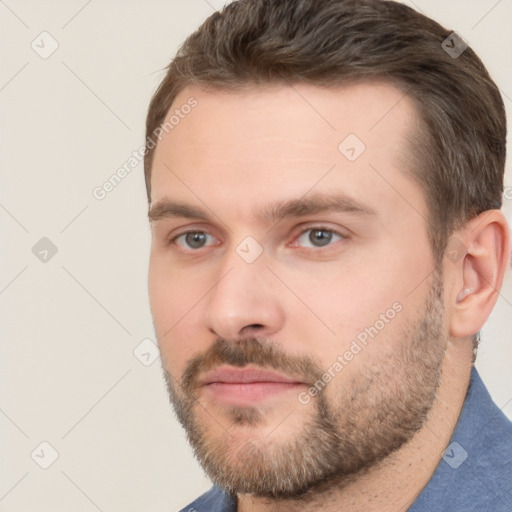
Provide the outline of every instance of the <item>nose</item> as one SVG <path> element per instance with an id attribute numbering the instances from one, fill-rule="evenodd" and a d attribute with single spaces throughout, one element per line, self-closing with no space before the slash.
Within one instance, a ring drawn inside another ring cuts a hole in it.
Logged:
<path id="1" fill-rule="evenodd" d="M 267 268 L 263 254 L 253 263 L 244 262 L 234 251 L 225 261 L 218 281 L 208 296 L 208 300 L 206 308 L 206 321 L 208 329 L 218 337 L 231 340 L 254 336 L 263 337 L 269 337 L 279 331 L 284 325 L 285 318 L 282 302 L 275 289 L 275 278 Z"/>

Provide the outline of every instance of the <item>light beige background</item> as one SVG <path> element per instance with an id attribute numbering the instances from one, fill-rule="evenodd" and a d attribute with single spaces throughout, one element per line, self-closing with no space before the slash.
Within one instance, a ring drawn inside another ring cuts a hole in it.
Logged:
<path id="1" fill-rule="evenodd" d="M 178 44 L 223 2 L 210 0 L 152 1 L 75 0 L 59 1 L 0 0 L 0 37 L 2 52 L 0 75 L 0 166 L 2 177 L 0 192 L 0 222 L 3 245 L 0 278 L 1 336 L 0 385 L 0 512 L 87 512 L 176 511 L 209 487 L 185 440 L 168 404 L 158 358 L 150 366 L 154 336 L 147 298 L 146 281 L 149 242 L 142 163 L 102 200 L 94 199 L 92 190 L 106 181 L 142 145 L 147 104 Z M 409 0 L 405 2 L 460 33 L 482 57 L 502 91 L 510 117 L 512 110 L 512 0 Z M 495 311 L 484 331 L 477 365 L 498 405 L 512 417 L 512 284 L 510 274 Z M 59 251 L 43 263 L 31 252 L 34 245 L 43 237 L 49 238 Z M 31 48 L 32 41 L 40 53 L 50 51 L 54 39 L 59 47 L 46 59 Z M 59 456 L 46 470 L 39 466 L 51 462 L 52 450 L 41 442 L 49 443 Z M 512 188 L 505 209 L 512 212 Z M 512 186 L 512 177 L 509 165 L 507 185 Z"/>

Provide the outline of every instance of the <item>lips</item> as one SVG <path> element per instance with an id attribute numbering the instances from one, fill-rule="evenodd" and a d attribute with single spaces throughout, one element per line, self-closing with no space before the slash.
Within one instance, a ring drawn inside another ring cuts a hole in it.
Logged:
<path id="1" fill-rule="evenodd" d="M 276 372 L 255 368 L 221 368 L 207 373 L 200 381 L 200 385 L 206 385 L 214 383 L 246 384 L 255 383 L 302 383 L 299 381 Z"/>
<path id="2" fill-rule="evenodd" d="M 255 368 L 242 368 L 224 367 L 208 372 L 199 382 L 199 387 L 205 391 L 218 401 L 236 405 L 248 405 L 256 401 L 260 401 L 280 393 L 292 390 L 296 390 L 300 387 L 306 385 L 301 381 L 273 371 Z"/>

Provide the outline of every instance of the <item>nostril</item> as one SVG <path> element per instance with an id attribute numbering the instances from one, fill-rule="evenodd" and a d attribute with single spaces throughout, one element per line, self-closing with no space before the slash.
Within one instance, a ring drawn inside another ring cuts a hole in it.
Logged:
<path id="1" fill-rule="evenodd" d="M 255 331 L 260 331 L 266 327 L 262 324 L 251 324 L 246 326 L 242 329 L 242 333 L 247 333 L 245 334 Z"/>

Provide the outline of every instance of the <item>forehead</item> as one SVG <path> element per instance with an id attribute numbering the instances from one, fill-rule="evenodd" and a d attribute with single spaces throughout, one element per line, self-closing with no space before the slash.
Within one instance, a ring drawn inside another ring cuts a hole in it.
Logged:
<path id="1" fill-rule="evenodd" d="M 217 200 L 244 203 L 275 199 L 291 199 L 313 190 L 322 193 L 336 186 L 358 199 L 378 200 L 386 192 L 391 199 L 390 190 L 385 190 L 385 180 L 392 181 L 386 188 L 418 187 L 406 175 L 411 166 L 410 149 L 407 139 L 419 125 L 414 103 L 403 91 L 389 84 L 377 82 L 325 88 L 302 84 L 261 87 L 247 87 L 239 91 L 209 90 L 192 87 L 184 89 L 175 100 L 166 119 L 174 116 L 172 127 L 162 137 L 155 150 L 152 174 L 152 203 L 173 194 L 195 200 L 202 195 Z M 193 109 L 182 107 L 192 102 L 196 105 Z"/>

